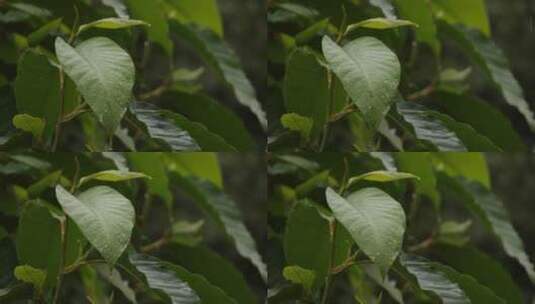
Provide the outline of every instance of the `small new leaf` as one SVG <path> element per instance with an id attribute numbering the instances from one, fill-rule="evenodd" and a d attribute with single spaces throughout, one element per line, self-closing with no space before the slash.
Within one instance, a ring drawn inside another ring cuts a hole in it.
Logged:
<path id="1" fill-rule="evenodd" d="M 347 26 L 346 34 L 351 32 L 359 28 L 378 29 L 380 30 L 396 28 L 406 26 L 419 27 L 418 24 L 408 20 L 393 19 L 381 18 L 372 18 Z"/>
<path id="2" fill-rule="evenodd" d="M 78 35 L 84 31 L 92 28 L 111 29 L 111 30 L 128 28 L 136 26 L 150 26 L 150 24 L 146 22 L 139 20 L 130 19 L 114 18 L 105 18 L 90 23 L 81 25 L 78 31 Z"/>

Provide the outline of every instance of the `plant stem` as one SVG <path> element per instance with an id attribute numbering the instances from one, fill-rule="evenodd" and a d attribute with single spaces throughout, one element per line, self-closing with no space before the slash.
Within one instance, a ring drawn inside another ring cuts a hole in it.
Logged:
<path id="1" fill-rule="evenodd" d="M 64 72 L 62 67 L 61 66 L 59 70 L 60 90 L 60 105 L 58 118 L 56 123 L 55 130 L 54 138 L 52 146 L 52 152 L 56 152 L 61 134 L 61 130 L 63 119 L 64 113 L 65 93 L 64 95 L 65 77 Z"/>
<path id="2" fill-rule="evenodd" d="M 327 275 L 324 292 L 323 293 L 321 304 L 326 304 L 327 302 L 329 291 L 333 280 L 334 272 L 332 271 L 335 267 L 335 261 L 336 245 L 335 241 L 336 239 L 337 223 L 334 219 L 331 223 L 330 227 L 331 233 L 331 244 L 329 260 L 329 271 Z"/>
<path id="3" fill-rule="evenodd" d="M 66 239 L 68 231 L 68 222 L 66 218 L 60 219 L 60 231 L 61 243 L 62 249 L 61 247 L 60 257 L 59 270 L 57 278 L 57 284 L 54 296 L 53 304 L 58 304 L 62 284 L 65 266 L 66 255 L 67 245 Z"/>

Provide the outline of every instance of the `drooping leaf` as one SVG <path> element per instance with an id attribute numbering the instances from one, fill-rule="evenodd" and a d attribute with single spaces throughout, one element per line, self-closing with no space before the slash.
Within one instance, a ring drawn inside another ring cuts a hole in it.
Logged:
<path id="1" fill-rule="evenodd" d="M 430 2 L 436 16 L 447 21 L 452 24 L 459 23 L 463 24 L 468 27 L 474 28 L 479 30 L 487 36 L 491 35 L 489 20 L 487 14 L 486 4 L 484 0 L 473 0 L 469 1 L 457 0 L 434 0 Z"/>
<path id="2" fill-rule="evenodd" d="M 266 266 L 256 248 L 255 242 L 243 222 L 242 216 L 234 201 L 224 193 L 217 186 L 206 180 L 193 176 L 183 176 L 177 175 L 179 183 L 183 190 L 195 199 L 202 209 L 218 223 L 232 240 L 239 254 L 250 260 L 252 264 L 256 267 L 263 279 L 267 281 L 267 271 Z"/>
<path id="3" fill-rule="evenodd" d="M 176 125 L 162 116 L 161 110 L 151 104 L 139 102 L 135 102 L 130 105 L 130 110 L 136 118 L 139 121 L 144 124 L 150 137 L 162 141 L 175 151 L 195 151 L 200 149 L 198 143 L 193 139 L 189 133 L 182 128 Z"/>
<path id="4" fill-rule="evenodd" d="M 129 282 L 123 279 L 120 272 L 114 268 L 110 268 L 108 265 L 98 264 L 93 265 L 93 266 L 99 274 L 111 284 L 121 291 L 126 298 L 132 303 L 137 304 L 135 293 L 133 289 L 129 286 Z"/>
<path id="5" fill-rule="evenodd" d="M 323 52 L 330 67 L 341 81 L 346 91 L 356 105 L 362 113 L 363 117 L 371 127 L 376 128 L 385 116 L 394 100 L 400 79 L 400 64 L 396 55 L 385 45 L 378 39 L 371 37 L 363 37 L 352 41 L 342 47 L 338 46 L 330 37 L 324 36 L 322 44 Z"/>
<path id="6" fill-rule="evenodd" d="M 197 293 L 185 279 L 172 269 L 171 264 L 159 260 L 153 257 L 148 256 L 135 253 L 131 253 L 129 256 L 129 261 L 138 271 L 142 273 L 146 280 L 148 285 L 151 289 L 158 290 L 162 292 L 170 299 L 172 304 L 199 304 L 201 300 Z"/>
<path id="7" fill-rule="evenodd" d="M 497 237 L 507 254 L 517 260 L 527 273 L 532 282 L 535 282 L 535 269 L 527 254 L 522 240 L 511 223 L 509 216 L 501 200 L 485 186 L 476 181 L 470 180 L 460 177 L 453 179 L 441 174 L 442 182 L 444 186 L 448 186 L 449 192 L 459 197 L 469 210 L 483 222 L 486 228 L 490 231 Z"/>
<path id="8" fill-rule="evenodd" d="M 369 3 L 381 9 L 384 15 L 389 19 L 397 19 L 396 15 L 395 14 L 394 6 L 392 5 L 390 0 L 370 0 Z"/>
<path id="9" fill-rule="evenodd" d="M 169 2 L 176 10 L 176 15 L 172 16 L 181 22 L 193 22 L 210 29 L 222 37 L 224 29 L 221 16 L 219 10 L 217 0 L 205 0 L 201 1 L 193 0 L 170 0 Z"/>
<path id="10" fill-rule="evenodd" d="M 318 136 L 327 120 L 329 104 L 329 92 L 327 78 L 327 72 L 325 68 L 319 64 L 315 54 L 306 49 L 300 48 L 294 51 L 289 57 L 286 66 L 286 71 L 283 90 L 286 109 L 289 113 L 294 113 L 304 117 L 310 118 L 312 122 L 311 133 L 314 137 Z"/>
<path id="11" fill-rule="evenodd" d="M 169 27 L 162 2 L 158 0 L 153 1 L 137 0 L 125 0 L 125 3 L 128 7 L 133 18 L 142 20 L 151 25 L 152 26 L 146 28 L 149 40 L 150 40 L 160 45 L 164 49 L 168 56 L 173 55 L 173 44 L 169 36 Z"/>
<path id="12" fill-rule="evenodd" d="M 61 249 L 60 224 L 58 220 L 52 216 L 49 206 L 40 201 L 29 201 L 20 216 L 16 240 L 16 244 L 18 257 L 21 264 L 31 266 L 35 268 L 46 270 L 47 276 L 45 286 L 53 287 L 56 283 L 56 278 L 59 268 Z M 81 240 L 81 235 L 79 229 L 69 220 L 67 238 L 66 265 L 69 265 L 76 260 L 84 244 Z"/>
<path id="13" fill-rule="evenodd" d="M 438 38 L 437 26 L 436 26 L 432 11 L 431 6 L 427 1 L 415 0 L 395 0 L 396 6 L 398 9 L 400 17 L 418 24 L 419 26 L 416 30 L 416 37 L 417 41 L 427 44 L 433 51 L 437 57 L 440 53 L 441 44 Z"/>
<path id="14" fill-rule="evenodd" d="M 184 24 L 174 21 L 170 21 L 171 30 L 181 39 L 183 39 L 193 47 L 201 56 L 233 90 L 239 102 L 250 109 L 257 117 L 262 127 L 267 128 L 266 114 L 262 109 L 260 102 L 257 100 L 254 88 L 246 76 L 242 69 L 238 58 L 232 49 L 230 49 L 224 41 L 213 32 L 209 30 L 201 28 L 193 24 Z"/>
<path id="15" fill-rule="evenodd" d="M 203 276 L 212 284 L 222 289 L 227 294 L 241 304 L 252 303 L 256 303 L 256 299 L 255 295 L 251 290 L 246 281 L 243 274 L 238 271 L 231 263 L 213 251 L 203 247 L 192 247 L 175 244 L 163 248 L 159 256 L 165 260 L 176 265 L 180 265 L 189 271 Z"/>
<path id="16" fill-rule="evenodd" d="M 127 9 L 122 0 L 101 0 L 103 4 L 112 8 L 113 8 L 118 17 L 126 19 L 130 18 Z"/>
<path id="17" fill-rule="evenodd" d="M 444 22 L 439 22 L 441 32 L 455 40 L 462 49 L 468 54 L 472 61 L 482 69 L 485 74 L 500 91 L 508 104 L 516 108 L 524 117 L 527 123 L 534 132 L 535 130 L 535 116 L 524 96 L 524 92 L 515 78 L 510 69 L 509 63 L 502 50 L 480 32 L 479 31 L 467 28 L 461 25 L 452 26 Z"/>
<path id="18" fill-rule="evenodd" d="M 145 174 L 138 172 L 123 171 L 115 170 L 105 170 L 89 175 L 80 178 L 79 185 L 81 185 L 89 181 L 93 180 L 113 182 L 117 182 L 140 178 L 146 178 L 151 179 L 151 177 Z"/>
<path id="19" fill-rule="evenodd" d="M 331 245 L 329 221 L 321 215 L 316 207 L 306 200 L 298 201 L 289 214 L 284 235 L 284 251 L 286 258 L 287 264 L 294 265 L 313 271 L 316 275 L 317 283 L 322 283 L 324 277 L 328 274 L 329 266 L 329 258 Z M 335 254 L 334 261 L 336 265 L 342 263 L 347 257 L 347 253 L 351 246 L 350 237 L 346 230 L 338 229 L 335 241 Z"/>
<path id="20" fill-rule="evenodd" d="M 403 118 L 407 122 L 413 127 L 416 137 L 421 140 L 426 141 L 434 145 L 440 151 L 466 151 L 467 149 L 454 132 L 446 127 L 441 121 L 433 117 L 425 107 L 415 103 L 400 101 L 396 103 L 398 112 Z"/>
<path id="21" fill-rule="evenodd" d="M 367 181 L 384 182 L 388 182 L 406 179 L 415 179 L 420 180 L 419 177 L 410 173 L 379 170 L 380 171 L 373 171 L 369 172 L 356 176 L 350 178 L 347 183 L 347 187 L 352 185 L 361 180 Z"/>
<path id="22" fill-rule="evenodd" d="M 169 187 L 170 186 L 164 162 L 164 156 L 160 153 L 155 152 L 153 153 L 127 153 L 126 156 L 132 168 L 133 169 L 146 175 L 152 177 L 146 181 L 148 188 L 148 193 L 161 197 L 169 209 L 171 206 L 173 201 L 173 197 Z"/>
<path id="23" fill-rule="evenodd" d="M 361 266 L 368 276 L 373 280 L 386 291 L 387 291 L 391 298 L 395 300 L 397 303 L 404 304 L 403 297 L 401 290 L 396 286 L 396 281 L 387 276 L 383 276 L 378 266 L 373 264 L 369 264 L 367 265 L 365 264 Z"/>
<path id="24" fill-rule="evenodd" d="M 84 24 L 79 27 L 78 31 L 78 35 L 84 31 L 91 28 L 112 29 L 110 30 L 128 28 L 136 26 L 150 26 L 150 24 L 140 20 L 117 18 L 110 17 L 112 18 L 106 18 L 97 20 L 90 23 Z"/>
<path id="25" fill-rule="evenodd" d="M 522 292 L 515 282 L 510 273 L 505 269 L 503 265 L 486 254 L 471 246 L 460 247 L 447 245 L 439 245 L 433 247 L 432 253 L 450 266 L 461 272 L 470 275 L 482 284 L 493 290 L 496 295 L 504 299 L 507 303 L 516 304 L 525 303 Z"/>
<path id="26" fill-rule="evenodd" d="M 347 198 L 343 198 L 332 189 L 327 187 L 326 194 L 327 202 L 337 220 L 346 228 L 362 251 L 368 255 L 384 272 L 388 269 L 394 261 L 400 251 L 406 226 L 406 220 L 404 211 L 400 204 L 385 192 L 376 188 L 365 188 L 352 193 Z"/>
<path id="27" fill-rule="evenodd" d="M 62 39 L 58 37 L 55 43 L 57 57 L 65 71 L 73 80 L 86 101 L 106 130 L 111 134 L 116 130 L 132 98 L 132 89 L 134 85 L 135 73 L 134 63 L 128 53 L 122 49 L 113 41 L 104 37 L 98 37 L 87 40 L 73 48 Z"/>
<path id="28" fill-rule="evenodd" d="M 203 125 L 211 132 L 220 136 L 228 143 L 240 151 L 252 151 L 255 147 L 255 142 L 241 119 L 233 112 L 219 102 L 205 95 L 199 94 L 193 94 L 181 93 L 177 91 L 173 91 L 166 94 L 160 98 L 160 102 L 164 102 L 166 107 L 183 115 L 193 122 L 199 123 Z"/>
<path id="29" fill-rule="evenodd" d="M 435 107 L 445 114 L 449 115 L 457 121 L 469 124 L 482 135 L 487 137 L 504 151 L 525 151 L 525 145 L 519 135 L 513 128 L 509 119 L 501 112 L 489 104 L 474 97 L 447 92 L 440 91 L 432 97 Z"/>
<path id="30" fill-rule="evenodd" d="M 18 114 L 13 117 L 13 125 L 17 128 L 30 133 L 37 139 L 41 138 L 45 128 L 45 123 L 44 119 L 34 117 L 28 114 Z"/>
<path id="31" fill-rule="evenodd" d="M 393 19 L 381 18 L 370 18 L 372 19 L 367 19 L 354 24 L 352 24 L 347 27 L 346 34 L 355 30 L 359 28 L 380 29 L 380 30 L 396 28 L 405 26 L 418 27 L 418 24 L 408 20 Z"/>
<path id="32" fill-rule="evenodd" d="M 61 186 L 59 184 L 56 188 L 56 196 L 58 201 L 66 213 L 77 225 L 88 240 L 110 265 L 113 265 L 122 254 L 129 243 L 135 219 L 135 212 L 131 202 L 121 194 L 112 188 L 105 186 L 99 186 L 91 188 L 75 197 Z"/>

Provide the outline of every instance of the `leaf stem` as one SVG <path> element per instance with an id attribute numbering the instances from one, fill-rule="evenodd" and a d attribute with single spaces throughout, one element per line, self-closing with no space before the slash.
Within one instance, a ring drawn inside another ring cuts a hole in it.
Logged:
<path id="1" fill-rule="evenodd" d="M 65 77 L 64 72 L 62 67 L 60 67 L 59 71 L 60 89 L 59 87 L 60 93 L 60 105 L 58 118 L 56 123 L 55 130 L 54 138 L 52 146 L 52 152 L 56 152 L 61 134 L 61 130 L 64 113 L 65 94 L 64 90 L 65 84 Z"/>
<path id="2" fill-rule="evenodd" d="M 65 265 L 66 259 L 67 243 L 68 223 L 66 216 L 60 220 L 60 231 L 61 243 L 62 249 L 61 247 L 60 257 L 59 270 L 57 278 L 57 284 L 54 296 L 53 304 L 58 304 L 62 284 L 63 280 Z"/>
<path id="3" fill-rule="evenodd" d="M 336 242 L 334 241 L 336 240 L 337 224 L 336 220 L 332 220 L 330 223 L 330 227 L 331 245 L 329 259 L 329 271 L 326 278 L 325 287 L 322 298 L 321 304 L 326 304 L 328 297 L 331 284 L 332 286 L 333 277 L 335 273 L 332 271 L 335 267 Z"/>

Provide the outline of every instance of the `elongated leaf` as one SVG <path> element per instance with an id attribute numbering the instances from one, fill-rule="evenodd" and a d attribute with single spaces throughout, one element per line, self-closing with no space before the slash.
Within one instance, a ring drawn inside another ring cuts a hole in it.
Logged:
<path id="1" fill-rule="evenodd" d="M 186 41 L 199 52 L 202 57 L 232 89 L 238 100 L 241 104 L 247 107 L 255 114 L 263 128 L 267 127 L 266 115 L 262 108 L 260 103 L 256 98 L 255 90 L 243 71 L 238 58 L 232 49 L 230 49 L 226 43 L 212 31 L 201 28 L 193 24 L 186 25 L 175 21 L 171 21 L 171 30 L 181 39 Z"/>
<path id="2" fill-rule="evenodd" d="M 329 258 L 331 245 L 329 221 L 321 215 L 316 207 L 306 200 L 302 200 L 297 203 L 289 213 L 283 241 L 286 260 L 289 265 L 296 265 L 315 272 L 317 283 L 323 283 L 323 278 L 328 274 L 329 266 Z M 337 230 L 335 245 L 335 254 L 334 261 L 337 265 L 343 262 L 353 242 L 350 242 L 350 237 L 344 229 Z"/>
<path id="3" fill-rule="evenodd" d="M 134 84 L 135 74 L 134 64 L 130 56 L 113 41 L 104 37 L 92 38 L 83 42 L 74 48 L 58 37 L 55 43 L 57 57 L 67 74 L 73 79 L 84 98 L 106 130 L 111 134 L 117 129 L 129 103 L 132 98 L 132 89 Z"/>
<path id="4" fill-rule="evenodd" d="M 394 261 L 400 251 L 406 226 L 406 220 L 404 211 L 400 204 L 386 193 L 376 188 L 365 188 L 352 193 L 346 198 L 341 197 L 332 188 L 327 188 L 326 193 L 327 202 L 335 217 L 349 232 L 361 250 L 365 253 L 384 271 L 388 269 Z"/>
<path id="5" fill-rule="evenodd" d="M 416 30 L 416 39 L 420 42 L 427 44 L 433 51 L 437 57 L 440 53 L 441 45 L 438 36 L 437 29 L 430 4 L 428 2 L 419 0 L 395 0 L 396 6 L 398 9 L 400 17 L 404 19 L 409 20 L 419 25 L 419 26 Z"/>
<path id="6" fill-rule="evenodd" d="M 384 15 L 389 19 L 397 19 L 393 5 L 392 5 L 390 0 L 371 0 L 368 2 L 372 5 L 377 7 L 381 9 Z"/>
<path id="7" fill-rule="evenodd" d="M 219 10 L 217 0 L 205 0 L 201 1 L 195 0 L 170 0 L 169 3 L 176 9 L 177 15 L 173 17 L 182 22 L 193 22 L 210 29 L 222 37 L 223 35 L 223 25 L 221 16 Z"/>
<path id="8" fill-rule="evenodd" d="M 391 19 L 383 18 L 373 18 L 358 22 L 357 24 L 352 24 L 347 27 L 346 34 L 359 28 L 380 29 L 389 29 L 401 27 L 406 26 L 418 27 L 418 24 L 408 20 Z"/>
<path id="9" fill-rule="evenodd" d="M 51 173 L 34 183 L 27 188 L 28 195 L 31 197 L 37 197 L 44 191 L 49 188 L 51 188 L 55 186 L 61 178 L 62 176 L 62 171 L 58 170 Z"/>
<path id="10" fill-rule="evenodd" d="M 418 284 L 421 289 L 434 294 L 438 296 L 444 304 L 471 304 L 470 300 L 459 284 L 450 279 L 444 272 L 437 268 L 435 264 L 422 257 L 411 255 L 402 254 L 400 257 L 400 263 L 407 271 L 415 277 Z"/>
<path id="11" fill-rule="evenodd" d="M 374 171 L 365 173 L 358 176 L 352 177 L 348 180 L 347 187 L 348 187 L 361 180 L 369 181 L 382 182 L 388 182 L 406 179 L 415 179 L 419 180 L 419 177 L 410 173 L 379 170 L 380 171 Z"/>
<path id="12" fill-rule="evenodd" d="M 430 154 L 433 159 L 433 162 L 438 163 L 442 166 L 442 170 L 451 176 L 462 176 L 470 180 L 474 180 L 480 183 L 490 189 L 491 185 L 490 174 L 485 155 L 482 153 L 474 152 L 452 153 L 445 153 L 434 153 Z"/>
<path id="13" fill-rule="evenodd" d="M 431 116 L 426 108 L 418 104 L 400 101 L 396 103 L 398 113 L 413 127 L 416 137 L 421 140 L 426 141 L 436 146 L 439 151 L 466 151 L 467 149 L 461 141 L 453 131 L 444 126 L 442 122 Z"/>
<path id="14" fill-rule="evenodd" d="M 30 46 L 35 46 L 39 44 L 52 32 L 56 31 L 61 26 L 62 22 L 62 18 L 58 18 L 54 20 L 53 20 L 39 28 L 30 34 L 28 36 L 28 42 Z"/>
<path id="15" fill-rule="evenodd" d="M 334 73 L 339 77 L 346 91 L 362 113 L 364 118 L 369 125 L 376 128 L 387 113 L 397 93 L 397 89 L 400 79 L 400 64 L 395 54 L 385 45 L 378 39 L 371 37 L 365 37 L 359 38 L 348 43 L 343 48 L 339 46 L 326 35 L 322 42 L 322 47 L 325 57 Z"/>
<path id="16" fill-rule="evenodd" d="M 147 28 L 148 39 L 160 45 L 166 52 L 169 57 L 173 54 L 173 44 L 169 36 L 169 27 L 162 2 L 157 0 L 153 1 L 137 0 L 124 0 L 133 18 L 142 20 L 151 25 L 151 26 Z"/>
<path id="17" fill-rule="evenodd" d="M 459 247 L 447 245 L 439 245 L 433 247 L 433 255 L 440 257 L 440 259 L 457 270 L 469 275 L 482 284 L 493 290 L 496 295 L 504 299 L 507 303 L 516 304 L 525 303 L 522 292 L 513 279 L 511 275 L 503 265 L 486 254 L 473 247 L 469 246 Z"/>
<path id="18" fill-rule="evenodd" d="M 86 30 L 91 28 L 112 29 L 121 29 L 128 28 L 136 26 L 150 26 L 150 24 L 140 20 L 127 19 L 117 18 L 105 18 L 94 21 L 90 23 L 81 25 L 78 30 L 78 36 L 82 32 Z"/>
<path id="19" fill-rule="evenodd" d="M 207 181 L 194 176 L 177 176 L 181 187 L 199 203 L 203 210 L 217 222 L 225 231 L 233 241 L 239 254 L 250 260 L 257 269 L 264 280 L 267 280 L 267 273 L 266 266 L 256 248 L 255 242 L 243 222 L 242 216 L 234 201 L 233 201 L 215 185 Z"/>
<path id="20" fill-rule="evenodd" d="M 535 117 L 533 112 L 528 103 L 525 99 L 523 91 L 510 69 L 510 65 L 502 50 L 480 32 L 460 25 L 452 26 L 444 22 L 440 22 L 440 30 L 449 37 L 453 38 L 459 45 L 470 57 L 473 62 L 482 68 L 486 75 L 501 92 L 507 103 L 515 108 L 523 115 L 531 129 L 535 132 Z"/>
<path id="21" fill-rule="evenodd" d="M 442 174 L 442 178 L 450 187 L 450 192 L 455 191 L 454 193 L 459 195 L 470 211 L 482 221 L 488 230 L 494 233 L 501 243 L 506 253 L 517 260 L 522 266 L 528 275 L 532 282 L 535 282 L 535 269 L 527 254 L 522 240 L 514 228 L 510 220 L 508 213 L 500 199 L 483 185 L 478 182 L 465 179 L 461 177 L 456 179 L 446 178 Z"/>
<path id="22" fill-rule="evenodd" d="M 130 172 L 114 170 L 106 170 L 102 171 L 86 176 L 82 177 L 79 182 L 79 186 L 89 181 L 94 180 L 103 181 L 116 182 L 123 181 L 140 178 L 146 178 L 151 179 L 151 177 L 142 173 L 136 172 Z"/>
<path id="23" fill-rule="evenodd" d="M 257 301 L 255 295 L 251 290 L 246 281 L 243 274 L 238 271 L 231 263 L 213 251 L 203 247 L 192 247 L 174 244 L 163 248 L 159 256 L 165 260 L 176 265 L 180 265 L 189 271 L 203 276 L 212 284 L 222 289 L 227 294 L 241 304 L 256 303 Z"/>
<path id="24" fill-rule="evenodd" d="M 286 67 L 286 72 L 284 82 L 284 95 L 285 105 L 288 112 L 297 114 L 311 119 L 313 124 L 312 129 L 312 136 L 318 136 L 327 120 L 329 103 L 329 93 L 326 69 L 320 65 L 315 54 L 308 50 L 299 48 L 295 50 L 288 59 Z"/>
<path id="25" fill-rule="evenodd" d="M 130 240 L 135 218 L 135 211 L 130 201 L 115 190 L 106 186 L 98 186 L 90 189 L 80 194 L 76 197 L 71 194 L 61 186 L 59 184 L 56 188 L 56 196 L 60 204 L 69 217 L 71 217 L 88 240 L 104 258 L 112 266 L 122 254 Z"/>
<path id="26" fill-rule="evenodd" d="M 255 149 L 255 142 L 240 117 L 219 102 L 201 94 L 188 94 L 175 91 L 167 93 L 158 100 L 165 103 L 165 107 L 170 109 L 183 115 L 193 122 L 201 123 L 211 132 L 220 136 L 228 143 L 240 151 L 250 151 Z"/>
<path id="27" fill-rule="evenodd" d="M 479 30 L 487 36 L 491 36 L 490 27 L 485 1 L 483 0 L 473 0 L 469 1 L 459 0 L 434 0 L 430 2 L 436 16 L 445 20 L 452 24 L 459 23 L 463 24 L 468 27 L 474 28 Z"/>
<path id="28" fill-rule="evenodd" d="M 434 107 L 458 121 L 469 124 L 482 135 L 487 137 L 504 151 L 525 151 L 525 145 L 519 135 L 514 129 L 509 119 L 501 112 L 489 104 L 474 97 L 448 92 L 441 91 L 433 95 Z"/>
<path id="29" fill-rule="evenodd" d="M 168 145 L 173 151 L 196 151 L 200 149 L 199 145 L 197 143 L 188 132 L 163 117 L 160 109 L 153 105 L 147 103 L 135 102 L 130 105 L 130 110 L 136 118 L 138 120 L 145 125 L 148 133 L 152 138 L 162 141 Z"/>
<path id="30" fill-rule="evenodd" d="M 152 289 L 158 290 L 164 293 L 170 299 L 172 304 L 196 304 L 201 303 L 199 296 L 184 279 L 177 274 L 171 267 L 171 264 L 161 261 L 153 257 L 134 253 L 135 254 L 129 254 L 129 260 L 136 269 L 143 274 L 147 282 L 148 286 Z"/>

